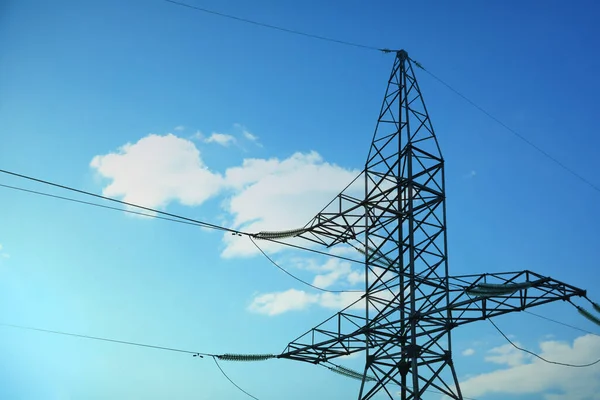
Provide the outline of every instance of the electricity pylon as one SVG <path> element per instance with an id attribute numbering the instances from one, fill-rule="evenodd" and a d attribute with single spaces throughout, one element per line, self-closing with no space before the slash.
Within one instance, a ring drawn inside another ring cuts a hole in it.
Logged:
<path id="1" fill-rule="evenodd" d="M 329 247 L 340 244 L 353 246 L 364 255 L 365 271 L 365 293 L 360 299 L 289 344 L 279 357 L 319 364 L 363 350 L 366 358 L 358 400 L 371 399 L 377 394 L 394 399 L 421 399 L 425 392 L 437 392 L 454 399 L 463 399 L 452 358 L 451 331 L 461 325 L 559 300 L 567 300 L 574 296 L 585 296 L 584 290 L 529 271 L 451 277 L 448 273 L 445 202 L 444 161 L 412 65 L 419 66 L 402 50 L 397 52 L 361 181 L 356 181 L 342 192 L 320 213 L 302 229 L 284 232 L 260 232 L 255 238 L 270 239 L 291 236 L 300 237 Z"/>

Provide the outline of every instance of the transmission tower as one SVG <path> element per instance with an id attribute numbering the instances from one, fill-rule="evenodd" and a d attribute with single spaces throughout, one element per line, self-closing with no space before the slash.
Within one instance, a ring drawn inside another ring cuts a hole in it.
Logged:
<path id="1" fill-rule="evenodd" d="M 325 365 L 337 358 L 361 351 L 365 352 L 365 369 L 358 374 L 343 368 L 337 371 L 362 379 L 358 400 L 372 399 L 376 394 L 392 399 L 421 399 L 426 392 L 436 392 L 454 399 L 463 399 L 452 357 L 451 331 L 458 326 L 559 300 L 567 300 L 574 296 L 585 296 L 585 291 L 559 281 L 528 271 L 461 276 L 450 276 L 448 272 L 445 200 L 444 161 L 415 75 L 414 66 L 418 66 L 403 49 L 397 52 L 366 163 L 359 180 L 348 187 L 302 229 L 283 232 L 261 232 L 254 236 L 260 239 L 299 237 L 330 247 L 341 244 L 352 246 L 364 255 L 365 273 L 365 293 L 360 299 L 290 343 L 278 357 Z M 362 186 L 357 194 L 356 185 Z"/>

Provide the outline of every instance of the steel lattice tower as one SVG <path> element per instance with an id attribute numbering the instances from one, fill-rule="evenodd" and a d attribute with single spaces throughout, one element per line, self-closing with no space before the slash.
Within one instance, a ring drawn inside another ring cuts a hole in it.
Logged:
<path id="1" fill-rule="evenodd" d="M 284 232 L 261 232 L 254 236 L 260 239 L 267 239 L 296 236 L 330 247 L 342 243 L 354 247 L 364 255 L 365 273 L 365 293 L 360 299 L 289 344 L 279 357 L 326 365 L 333 359 L 360 351 L 366 352 L 365 365 L 358 400 L 366 400 L 382 393 L 392 399 L 421 399 L 426 392 L 437 392 L 454 399 L 463 399 L 452 358 L 451 331 L 460 325 L 554 301 L 585 295 L 583 290 L 529 271 L 451 277 L 448 272 L 445 203 L 444 162 L 413 68 L 414 63 L 402 49 L 397 52 L 368 156 L 361 178 L 364 183 L 364 195 L 356 195 L 356 182 L 341 193 L 320 213 L 302 229 Z"/>

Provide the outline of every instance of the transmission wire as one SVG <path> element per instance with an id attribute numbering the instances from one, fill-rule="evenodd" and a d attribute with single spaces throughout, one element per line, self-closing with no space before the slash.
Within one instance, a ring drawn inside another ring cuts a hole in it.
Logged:
<path id="1" fill-rule="evenodd" d="M 183 220 L 159 216 L 116 207 L 109 206 L 91 202 L 70 198 L 32 190 L 3 184 L 0 184 L 0 187 L 6 188 L 38 195 L 67 201 L 77 203 L 123 212 L 146 217 L 164 220 L 179 223 L 202 227 L 203 225 L 197 223 L 185 221 Z"/>
<path id="2" fill-rule="evenodd" d="M 312 284 L 298 277 L 291 273 L 287 270 L 282 267 L 271 258 L 254 240 L 250 235 L 249 238 L 254 245 L 262 254 L 262 255 L 276 267 L 294 279 L 304 284 L 313 288 L 324 292 L 335 293 L 364 292 L 359 290 L 331 290 L 319 287 Z"/>
<path id="3" fill-rule="evenodd" d="M 394 51 L 386 48 L 379 48 L 372 46 L 341 40 L 291 29 L 256 21 L 212 10 L 173 0 L 163 0 L 169 3 L 191 9 L 241 22 L 246 23 L 287 33 L 293 34 L 310 38 L 358 48 L 377 51 L 385 53 L 390 53 Z"/>
<path id="4" fill-rule="evenodd" d="M 9 327 L 18 329 L 34 331 L 53 334 L 86 339 L 93 340 L 102 341 L 121 344 L 140 347 L 149 348 L 168 351 L 191 354 L 195 356 L 216 356 L 213 354 L 168 347 L 152 345 L 135 342 L 118 340 L 95 336 L 85 335 L 53 330 L 32 327 L 5 323 L 0 322 L 0 326 Z"/>
<path id="5" fill-rule="evenodd" d="M 417 66 L 443 85 L 474 107 L 507 130 L 548 159 L 596 191 L 600 192 L 600 186 L 598 186 L 556 158 L 492 114 L 436 75 L 416 61 L 411 59 Z M 387 53 L 396 52 L 387 48 L 380 48 L 327 37 L 308 33 L 252 20 L 231 15 L 173 0 L 163 0 L 169 3 L 214 15 L 262 27 L 302 36 L 334 43 Z"/>
<path id="6" fill-rule="evenodd" d="M 592 366 L 600 363 L 600 359 L 590 363 L 586 364 L 575 364 L 565 363 L 548 360 L 539 355 L 532 351 L 522 348 L 518 346 L 508 338 L 500 328 L 493 322 L 491 318 L 487 319 L 503 337 L 515 348 L 519 350 L 529 354 L 547 363 L 557 365 L 576 368 L 583 368 Z"/>
<path id="7" fill-rule="evenodd" d="M 600 337 L 600 335 L 591 331 L 574 326 L 554 319 L 537 314 L 526 310 L 522 311 L 529 314 L 530 314 L 539 318 L 565 326 L 582 332 L 585 333 Z"/>
<path id="8" fill-rule="evenodd" d="M 2 169 L 0 169 L 0 173 L 2 173 L 24 179 L 63 189 L 66 190 L 90 196 L 140 209 L 167 216 L 176 218 L 196 224 L 206 228 L 230 232 L 234 234 L 246 234 L 246 233 L 236 230 L 197 220 L 162 211 L 136 204 L 112 198 L 75 188 L 63 185 L 18 173 Z"/>
<path id="9" fill-rule="evenodd" d="M 28 176 L 5 170 L 0 169 L 0 173 L 4 173 L 21 178 L 30 180 L 52 186 L 103 199 L 130 206 L 131 207 L 136 207 L 156 213 L 174 217 L 170 218 L 109 206 L 51 194 L 32 190 L 19 187 L 2 184 L 0 186 L 9 189 L 67 201 L 77 203 L 118 211 L 134 214 L 151 218 L 160 219 L 190 225 L 230 232 L 234 235 L 242 236 L 245 235 L 250 237 L 252 234 L 185 217 L 142 206 L 103 196 L 55 183 Z M 333 254 L 318 250 L 273 239 L 263 239 L 277 244 L 330 257 L 361 264 L 363 262 L 351 258 Z"/>
<path id="10" fill-rule="evenodd" d="M 260 400 L 258 398 L 252 395 L 243 389 L 232 380 L 225 372 L 221 367 L 218 362 L 216 356 L 212 356 L 213 359 L 218 368 L 225 378 L 233 385 L 239 390 L 248 396 L 256 400 Z"/>
<path id="11" fill-rule="evenodd" d="M 202 356 L 212 357 L 221 373 L 237 388 L 244 393 L 255 400 L 259 400 L 259 399 L 245 391 L 239 386 L 226 374 L 217 361 L 217 355 L 213 354 L 168 347 L 158 346 L 134 342 L 111 339 L 95 336 L 76 334 L 62 331 L 58 331 L 38 328 L 18 325 L 3 323 L 0 322 L 0 326 L 9 327 L 19 329 L 27 330 L 66 336 L 115 343 L 146 348 L 149 348 L 174 352 L 191 354 L 195 357 L 204 357 Z"/>
<path id="12" fill-rule="evenodd" d="M 600 186 L 598 186 L 556 158 L 508 125 L 479 105 L 467 97 L 462 93 L 417 62 L 411 59 L 417 66 L 468 103 L 494 121 L 528 145 L 567 172 L 589 186 L 596 191 L 600 192 Z"/>

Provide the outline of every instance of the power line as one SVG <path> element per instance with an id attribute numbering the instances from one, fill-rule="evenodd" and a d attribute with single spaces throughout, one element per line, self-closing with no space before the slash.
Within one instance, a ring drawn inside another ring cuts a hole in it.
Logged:
<path id="1" fill-rule="evenodd" d="M 85 195 L 94 197 L 124 205 L 167 216 L 190 222 L 206 228 L 230 232 L 234 234 L 247 234 L 240 231 L 193 219 L 162 211 L 151 208 L 128 202 L 100 195 L 90 192 L 59 184 L 52 182 L 6 170 L 0 168 L 0 173 L 2 173 L 24 179 L 63 189 Z"/>
<path id="2" fill-rule="evenodd" d="M 292 29 L 265 23 L 228 14 L 181 2 L 172 0 L 163 0 L 169 3 L 209 14 L 261 27 L 310 38 L 353 47 L 382 52 L 387 53 L 393 52 L 393 50 L 366 45 L 348 41 L 336 39 L 324 36 L 309 33 Z"/>
<path id="3" fill-rule="evenodd" d="M 160 215 L 154 215 L 100 204 L 47 193 L 4 184 L 0 184 L 0 187 L 28 193 L 67 201 L 122 212 L 158 219 L 217 230 L 229 232 L 235 235 L 241 236 L 245 235 L 249 237 L 253 234 L 229 228 L 228 228 L 166 212 L 111 198 L 74 188 L 10 171 L 0 169 L 0 173 L 4 173 L 10 175 L 78 193 L 137 208 L 152 212 Z M 273 239 L 268 239 L 263 239 L 280 245 L 314 253 L 351 262 L 356 263 L 362 263 L 362 261 L 356 260 L 351 258 L 333 254 L 318 250 Z M 169 217 L 159 216 L 165 215 Z"/>
<path id="4" fill-rule="evenodd" d="M 556 323 L 582 332 L 585 333 L 597 336 L 600 336 L 599 334 L 568 324 L 551 318 L 547 317 L 528 311 L 524 310 L 524 312 L 542 319 Z"/>
<path id="5" fill-rule="evenodd" d="M 276 267 L 294 279 L 308 286 L 323 292 L 336 293 L 346 293 L 355 292 L 353 293 L 364 292 L 359 290 L 331 290 L 319 287 L 312 284 L 296 276 L 285 269 L 279 265 L 269 256 L 266 253 L 254 240 L 250 235 L 249 238 L 254 245 L 262 254 L 262 255 Z"/>
<path id="6" fill-rule="evenodd" d="M 515 348 L 519 350 L 529 354 L 547 363 L 557 365 L 576 368 L 583 368 L 592 366 L 600 363 L 600 359 L 590 363 L 584 364 L 575 364 L 565 363 L 548 360 L 532 351 L 522 348 L 518 346 L 507 337 L 504 333 L 491 319 L 487 319 L 503 337 Z"/>
<path id="7" fill-rule="evenodd" d="M 135 342 L 118 340 L 101 337 L 78 334 L 61 331 L 51 330 L 39 328 L 17 325 L 4 323 L 0 323 L 0 326 L 9 327 L 18 329 L 34 331 L 53 334 L 86 339 L 100 341 L 115 343 L 126 345 L 155 349 L 174 352 L 190 354 L 196 356 L 216 356 L 213 354 L 182 349 L 167 347 L 152 345 Z"/>
<path id="8" fill-rule="evenodd" d="M 248 396 L 256 400 L 260 400 L 258 398 L 252 395 L 243 389 L 232 380 L 224 371 L 219 364 L 216 356 L 213 356 L 213 359 L 218 368 L 226 379 L 239 390 Z"/>
<path id="9" fill-rule="evenodd" d="M 2 184 L 0 184 L 0 187 L 6 188 L 38 195 L 67 201 L 101 208 L 123 212 L 146 217 L 165 220 L 167 221 L 203 227 L 203 225 L 178 219 L 163 217 L 151 214 L 144 213 L 100 204 L 56 195 L 51 194 L 13 186 Z"/>
<path id="10" fill-rule="evenodd" d="M 596 191 L 600 192 L 600 187 L 595 184 L 573 169 L 515 130 L 473 101 L 429 70 L 425 68 L 418 62 L 411 59 L 417 66 L 443 85 L 474 107 L 517 137 L 522 141 L 567 172 L 589 186 Z M 387 53 L 391 53 L 397 51 L 386 48 L 380 48 L 327 37 L 308 33 L 279 26 L 268 24 L 231 15 L 173 0 L 163 0 L 169 3 L 214 15 L 266 28 L 315 39 L 343 45 L 350 46 Z"/>
<path id="11" fill-rule="evenodd" d="M 589 186 L 596 191 L 600 192 L 600 187 L 595 184 L 556 158 L 508 125 L 479 105 L 467 97 L 459 91 L 417 62 L 412 60 L 417 66 L 468 103 L 504 128 L 522 141 L 567 172 Z"/>
<path id="12" fill-rule="evenodd" d="M 255 400 L 259 400 L 244 390 L 239 386 L 226 374 L 217 361 L 218 355 L 168 347 L 152 345 L 135 342 L 125 341 L 93 336 L 72 333 L 25 326 L 4 323 L 0 323 L 1 326 L 19 329 L 66 336 L 107 342 L 153 349 L 190 354 L 196 357 L 204 357 L 202 356 L 212 357 L 219 370 L 227 379 L 230 382 L 237 388 L 244 393 Z"/>

